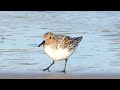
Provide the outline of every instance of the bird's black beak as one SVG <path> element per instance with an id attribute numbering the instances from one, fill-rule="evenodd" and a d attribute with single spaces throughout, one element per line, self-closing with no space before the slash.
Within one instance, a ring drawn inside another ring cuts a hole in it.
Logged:
<path id="1" fill-rule="evenodd" d="M 40 47 L 42 45 L 44 45 L 45 41 L 44 39 L 43 42 L 39 45 L 37 46 Z"/>

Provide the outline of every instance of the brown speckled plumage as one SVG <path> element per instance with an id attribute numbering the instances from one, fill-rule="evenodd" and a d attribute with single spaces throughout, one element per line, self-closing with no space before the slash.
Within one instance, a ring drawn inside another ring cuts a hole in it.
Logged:
<path id="1" fill-rule="evenodd" d="M 68 36 L 62 35 L 58 35 L 60 34 L 56 35 L 50 32 L 49 32 L 44 34 L 45 44 L 43 45 L 49 45 L 53 48 L 56 49 L 60 48 L 65 49 L 63 48 L 68 48 L 68 50 L 72 50 L 73 49 L 77 46 L 78 46 L 79 42 L 81 41 L 82 37 L 78 37 L 72 38 Z"/>

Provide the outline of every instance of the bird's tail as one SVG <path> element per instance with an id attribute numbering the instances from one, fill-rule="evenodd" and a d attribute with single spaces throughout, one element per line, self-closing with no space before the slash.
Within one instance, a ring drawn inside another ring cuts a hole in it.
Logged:
<path id="1" fill-rule="evenodd" d="M 82 39 L 84 37 L 80 36 L 82 37 L 76 37 L 74 38 L 76 42 L 78 42 L 79 43 Z"/>

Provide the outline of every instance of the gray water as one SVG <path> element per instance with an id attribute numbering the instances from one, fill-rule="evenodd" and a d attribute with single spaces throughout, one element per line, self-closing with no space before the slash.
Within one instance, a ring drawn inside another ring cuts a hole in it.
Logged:
<path id="1" fill-rule="evenodd" d="M 56 34 L 61 34 L 68 35 L 72 37 L 81 36 L 83 36 L 83 39 L 74 53 L 69 59 L 68 61 L 66 70 L 68 74 L 75 74 L 98 73 L 120 73 L 120 12 L 118 11 L 63 11 L 1 11 L 0 14 L 0 73 L 50 73 L 48 72 L 43 72 L 41 69 L 45 68 L 50 65 L 52 61 L 45 53 L 43 49 L 43 47 L 38 47 L 38 45 L 43 41 L 42 37 L 44 33 L 48 32 L 52 32 Z M 57 61 L 50 69 L 51 73 L 59 73 L 59 71 L 63 70 L 65 61 Z"/>

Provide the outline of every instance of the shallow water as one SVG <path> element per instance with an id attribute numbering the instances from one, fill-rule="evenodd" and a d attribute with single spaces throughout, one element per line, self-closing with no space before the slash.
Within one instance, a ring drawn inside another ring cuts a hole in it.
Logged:
<path id="1" fill-rule="evenodd" d="M 43 72 L 41 69 L 45 68 L 52 63 L 52 60 L 47 56 L 43 50 L 43 47 L 37 47 L 42 41 L 42 37 L 44 33 L 48 32 L 52 32 L 57 34 L 61 34 L 68 35 L 72 37 L 80 36 L 84 36 L 81 42 L 75 52 L 69 59 L 66 70 L 68 74 L 76 74 L 97 73 L 120 73 L 120 12 L 118 11 L 80 11 L 41 11 L 1 11 L 0 14 L 0 73 L 48 73 L 49 75 L 49 72 Z M 64 61 L 57 61 L 50 69 L 51 73 L 57 73 L 62 70 L 63 70 L 64 66 Z"/>

